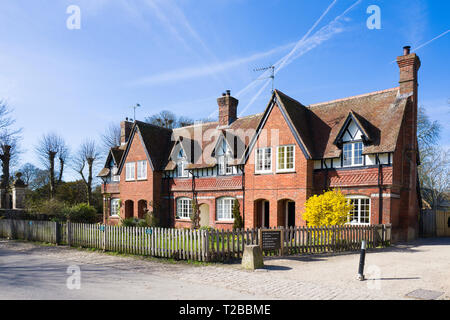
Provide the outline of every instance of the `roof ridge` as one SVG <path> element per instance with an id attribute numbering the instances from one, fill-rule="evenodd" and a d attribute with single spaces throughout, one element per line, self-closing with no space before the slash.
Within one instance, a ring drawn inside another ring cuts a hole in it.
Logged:
<path id="1" fill-rule="evenodd" d="M 397 90 L 399 89 L 399 87 L 395 87 L 393 88 L 392 88 L 376 91 L 358 95 L 332 100 L 318 103 L 307 105 L 308 108 L 323 105 L 339 102 L 365 97 L 373 95 L 378 94 L 384 93 Z"/>
<path id="2" fill-rule="evenodd" d="M 142 125 L 141 124 L 148 126 L 154 127 L 155 128 L 162 129 L 170 131 L 174 130 L 172 129 L 160 126 L 155 125 L 144 121 L 136 120 L 135 119 L 135 123 L 138 125 Z"/>

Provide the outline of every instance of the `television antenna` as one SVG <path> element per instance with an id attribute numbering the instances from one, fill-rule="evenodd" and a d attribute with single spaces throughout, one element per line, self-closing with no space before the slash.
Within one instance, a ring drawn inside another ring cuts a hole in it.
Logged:
<path id="1" fill-rule="evenodd" d="M 272 79 L 272 94 L 274 90 L 274 89 L 275 67 L 276 66 L 270 65 L 272 66 L 263 67 L 254 69 L 253 71 L 255 72 L 266 71 L 270 69 L 271 71 L 271 72 L 270 76 L 262 78 L 255 79 L 257 80 Z"/>
<path id="2" fill-rule="evenodd" d="M 134 114 L 134 120 L 136 120 L 136 108 L 138 108 L 142 106 L 138 103 L 135 105 L 130 107 L 133 108 Z"/>

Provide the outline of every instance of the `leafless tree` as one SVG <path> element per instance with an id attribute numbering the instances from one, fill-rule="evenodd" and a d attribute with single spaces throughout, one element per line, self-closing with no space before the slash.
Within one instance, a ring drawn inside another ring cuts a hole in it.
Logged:
<path id="1" fill-rule="evenodd" d="M 26 185 L 30 185 L 38 176 L 40 169 L 30 163 L 27 163 L 23 165 L 19 170 L 22 174 L 22 179 Z"/>
<path id="2" fill-rule="evenodd" d="M 115 123 L 110 123 L 103 134 L 101 136 L 102 143 L 105 149 L 108 150 L 113 147 L 120 146 L 121 140 L 121 130 L 120 126 Z"/>
<path id="3" fill-rule="evenodd" d="M 54 197 L 56 193 L 56 189 L 61 183 L 65 167 L 69 157 L 69 149 L 67 145 L 62 137 L 54 133 L 49 133 L 43 135 L 35 149 L 43 165 L 48 172 L 49 176 L 50 194 L 50 198 Z M 58 170 L 58 175 L 56 175 L 56 170 Z"/>
<path id="4" fill-rule="evenodd" d="M 173 129 L 171 128 L 177 128 L 191 125 L 195 123 L 193 119 L 183 116 L 177 117 L 172 111 L 165 110 L 144 119 L 146 122 L 157 126 Z"/>
<path id="5" fill-rule="evenodd" d="M 12 129 L 13 124 L 14 126 L 15 120 L 11 116 L 12 111 L 8 106 L 6 102 L 0 99 L 0 159 L 2 167 L 2 171 L 1 188 L 8 188 L 10 181 L 10 173 L 11 167 L 17 165 L 18 156 L 20 152 L 19 145 L 20 136 L 22 129 Z"/>
<path id="6" fill-rule="evenodd" d="M 88 204 L 92 204 L 92 194 L 93 174 L 94 168 L 97 164 L 98 160 L 100 159 L 101 153 L 98 148 L 96 144 L 93 140 L 85 140 L 80 147 L 74 159 L 73 164 L 74 168 L 80 175 L 86 187 L 86 192 Z"/>
<path id="7" fill-rule="evenodd" d="M 420 161 L 421 164 L 418 168 L 418 172 L 422 198 L 436 211 L 439 202 L 443 200 L 450 187 L 450 150 L 443 149 L 438 144 L 441 128 L 440 124 L 436 121 L 432 122 L 426 114 L 425 108 L 421 106 L 418 113 L 418 138 Z"/>
<path id="8" fill-rule="evenodd" d="M 164 110 L 147 118 L 146 117 L 145 121 L 151 124 L 162 127 L 171 129 L 176 127 L 177 125 L 177 117 L 173 112 L 166 110 Z"/>

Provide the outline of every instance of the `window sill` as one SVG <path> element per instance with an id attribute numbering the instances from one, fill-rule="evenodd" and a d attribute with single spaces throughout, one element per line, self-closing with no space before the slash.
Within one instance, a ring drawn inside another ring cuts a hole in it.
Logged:
<path id="1" fill-rule="evenodd" d="M 234 220 L 216 220 L 215 223 L 218 224 L 233 224 L 234 222 Z"/>
<path id="2" fill-rule="evenodd" d="M 262 171 L 256 172 L 256 170 L 254 174 L 257 175 L 264 175 L 273 174 L 273 171 Z"/>
<path id="3" fill-rule="evenodd" d="M 147 181 L 147 178 L 139 178 L 135 181 Z"/>
<path id="4" fill-rule="evenodd" d="M 174 220 L 178 221 L 185 222 L 191 222 L 193 221 L 189 218 L 177 218 Z"/>
<path id="5" fill-rule="evenodd" d="M 294 170 L 277 170 L 276 172 L 277 174 L 290 173 L 296 173 L 296 171 Z"/>

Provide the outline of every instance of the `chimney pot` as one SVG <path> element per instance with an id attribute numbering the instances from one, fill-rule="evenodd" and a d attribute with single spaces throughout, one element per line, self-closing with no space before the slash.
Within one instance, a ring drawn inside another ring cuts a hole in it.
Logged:
<path id="1" fill-rule="evenodd" d="M 410 54 L 410 51 L 411 47 L 409 46 L 404 46 L 403 48 L 403 52 L 405 56 Z"/>
<path id="2" fill-rule="evenodd" d="M 230 90 L 227 90 L 226 93 L 223 93 L 222 96 L 217 99 L 217 101 L 219 108 L 219 126 L 228 126 L 237 119 L 237 112 L 238 100 L 230 95 Z"/>

